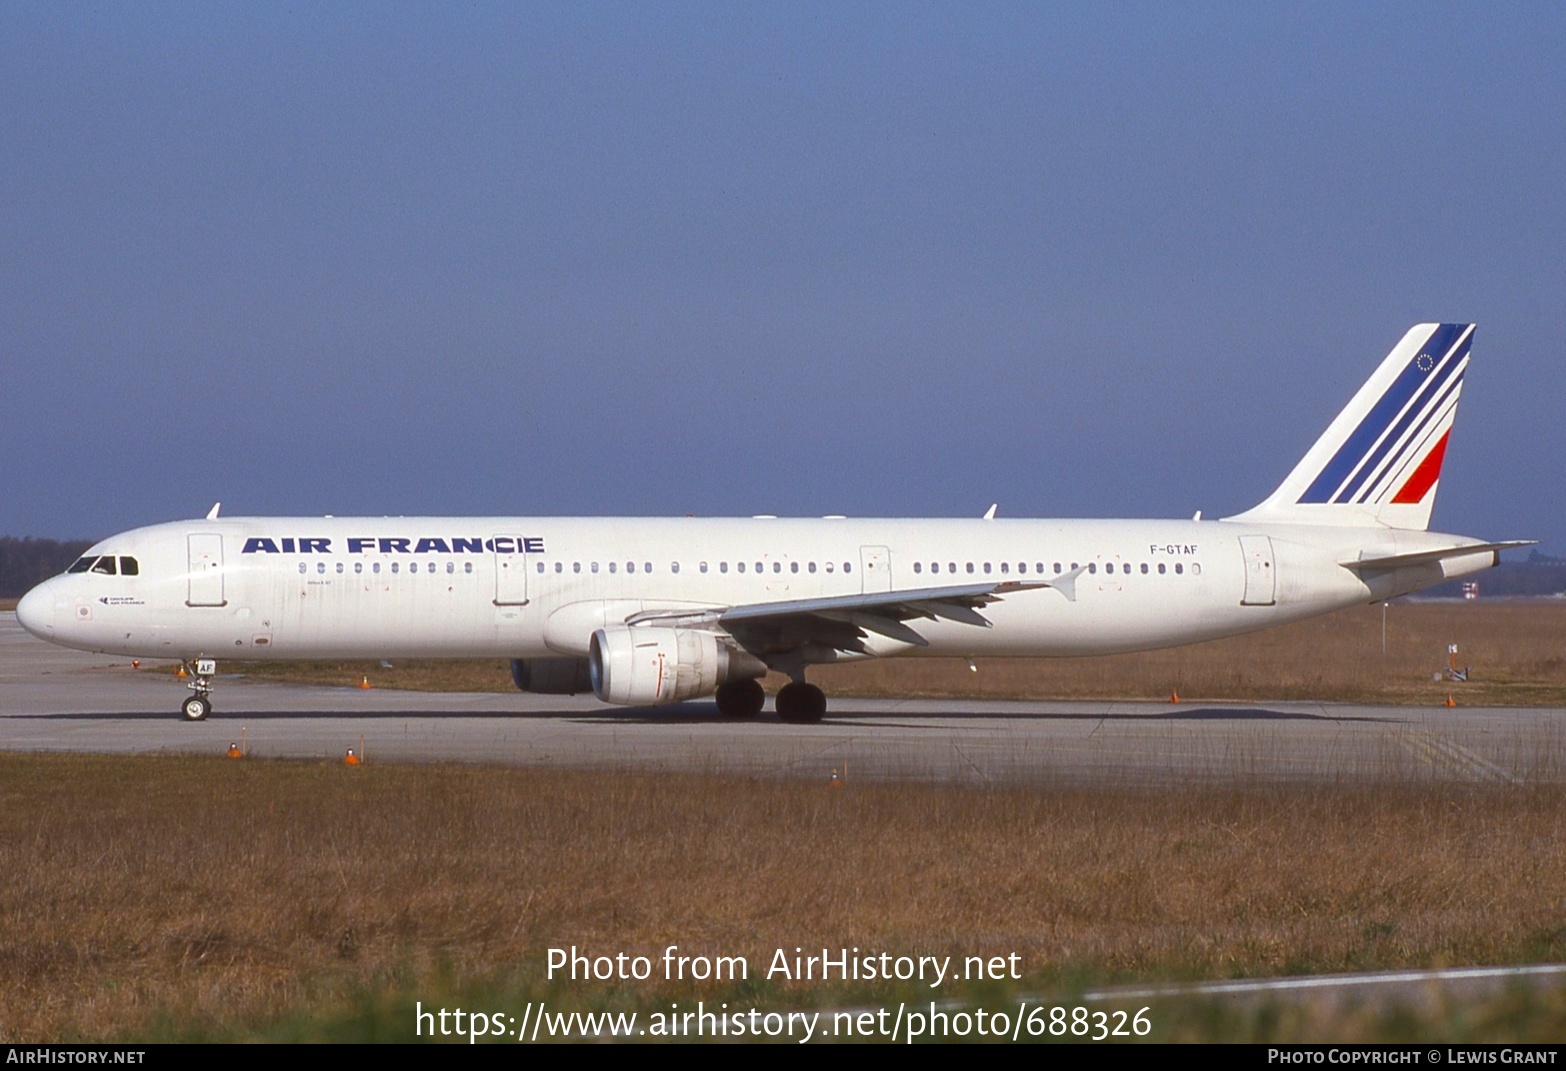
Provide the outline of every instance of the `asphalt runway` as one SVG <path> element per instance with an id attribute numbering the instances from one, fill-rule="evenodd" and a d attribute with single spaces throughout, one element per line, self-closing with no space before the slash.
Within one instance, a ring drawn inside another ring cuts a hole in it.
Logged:
<path id="1" fill-rule="evenodd" d="M 253 756 L 337 759 L 362 743 L 367 761 L 477 761 L 540 766 L 681 770 L 728 775 L 863 779 L 910 779 L 962 783 L 1156 786 L 1261 780 L 1344 784 L 1407 779 L 1501 784 L 1566 780 L 1566 712 L 1560 709 L 1387 707 L 1293 702 L 1243 703 L 1027 702 L 831 699 L 828 718 L 818 725 L 784 725 L 769 712 L 753 722 L 721 719 L 711 701 L 656 708 L 615 708 L 588 697 L 406 692 L 248 682 L 238 663 L 215 683 L 213 715 L 204 723 L 185 723 L 176 712 L 186 689 L 163 667 L 134 670 L 127 659 L 69 651 L 35 640 L 6 612 L 0 615 L 0 750 L 220 754 L 242 738 Z"/>

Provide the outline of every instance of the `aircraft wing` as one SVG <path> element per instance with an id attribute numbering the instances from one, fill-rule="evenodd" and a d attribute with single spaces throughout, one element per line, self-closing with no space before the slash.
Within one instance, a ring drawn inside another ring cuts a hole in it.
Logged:
<path id="1" fill-rule="evenodd" d="M 697 611 L 653 611 L 633 616 L 627 624 L 663 623 L 688 627 L 721 627 L 749 649 L 779 650 L 813 644 L 868 654 L 864 641 L 873 633 L 918 646 L 928 646 L 928 641 L 906 622 L 918 620 L 945 620 L 987 628 L 993 624 L 978 611 L 1010 594 L 1052 587 L 1074 602 L 1075 582 L 1083 567 L 1061 575 L 1037 580 L 1015 580 L 747 604 Z"/>

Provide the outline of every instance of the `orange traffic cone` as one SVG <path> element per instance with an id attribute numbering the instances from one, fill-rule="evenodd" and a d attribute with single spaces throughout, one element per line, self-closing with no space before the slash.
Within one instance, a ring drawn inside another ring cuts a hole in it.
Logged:
<path id="1" fill-rule="evenodd" d="M 234 759 L 243 758 L 243 753 L 236 742 L 231 741 L 226 753 L 227 757 Z"/>
<path id="2" fill-rule="evenodd" d="M 1457 705 L 1453 696 L 1450 692 L 1445 700 L 1445 706 L 1449 708 L 1455 708 Z"/>
<path id="3" fill-rule="evenodd" d="M 357 766 L 361 764 L 359 758 L 356 754 L 353 748 L 348 748 L 345 757 L 343 761 L 345 766 Z"/>
<path id="4" fill-rule="evenodd" d="M 1169 703 L 1174 704 L 1179 704 L 1181 701 L 1177 693 L 1177 690 L 1172 689 L 1170 694 Z"/>
<path id="5" fill-rule="evenodd" d="M 139 660 L 133 659 L 132 664 L 133 670 L 139 670 L 140 664 Z"/>
<path id="6" fill-rule="evenodd" d="M 838 770 L 833 768 L 829 781 L 829 787 L 836 788 L 841 788 L 843 783 Z"/>
<path id="7" fill-rule="evenodd" d="M 183 664 L 181 664 L 176 668 L 175 677 L 179 679 L 185 679 L 188 675 Z"/>
<path id="8" fill-rule="evenodd" d="M 357 686 L 362 690 L 368 690 L 372 687 L 368 680 L 367 675 L 362 675 L 360 684 Z"/>

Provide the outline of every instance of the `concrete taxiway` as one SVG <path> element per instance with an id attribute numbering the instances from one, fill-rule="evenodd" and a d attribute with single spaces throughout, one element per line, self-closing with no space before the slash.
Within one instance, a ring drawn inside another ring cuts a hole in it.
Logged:
<path id="1" fill-rule="evenodd" d="M 588 697 L 406 692 L 249 682 L 237 673 L 217 680 L 214 713 L 205 723 L 182 722 L 176 711 L 185 691 L 165 668 L 134 670 L 125 658 L 68 651 L 33 639 L 7 614 L 0 614 L 0 750 L 220 754 L 243 736 L 251 755 L 336 759 L 362 742 L 369 761 L 478 761 L 528 765 L 686 770 L 726 775 L 871 778 L 908 778 L 965 783 L 1147 785 L 1250 780 L 1349 783 L 1395 779 L 1426 779 L 1499 784 L 1566 780 L 1566 711 L 1556 709 L 1386 707 L 1292 702 L 1244 703 L 1025 702 L 832 699 L 827 720 L 808 726 L 782 724 L 769 712 L 753 722 L 721 719 L 711 701 L 650 709 L 615 708 Z"/>

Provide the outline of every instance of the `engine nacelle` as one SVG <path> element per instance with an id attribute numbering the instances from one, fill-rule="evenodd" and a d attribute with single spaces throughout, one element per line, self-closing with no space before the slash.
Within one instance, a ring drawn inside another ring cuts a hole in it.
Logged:
<path id="1" fill-rule="evenodd" d="M 537 694 L 570 695 L 594 691 L 587 658 L 536 658 L 511 660 L 512 677 L 519 690 Z"/>
<path id="2" fill-rule="evenodd" d="M 593 689 L 601 700 L 622 705 L 649 705 L 675 702 L 710 695 L 726 681 L 760 677 L 766 672 L 766 665 L 748 653 L 731 648 L 714 633 L 690 629 L 615 626 L 597 630 L 592 637 L 588 659 Z"/>

